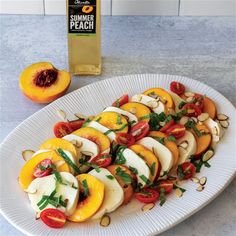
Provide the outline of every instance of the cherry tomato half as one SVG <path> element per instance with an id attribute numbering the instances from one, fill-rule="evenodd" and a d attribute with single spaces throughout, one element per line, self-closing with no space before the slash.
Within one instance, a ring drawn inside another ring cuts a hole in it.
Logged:
<path id="1" fill-rule="evenodd" d="M 185 91 L 185 86 L 181 83 L 174 81 L 170 83 L 170 90 L 175 93 L 179 95 L 184 93 Z"/>
<path id="2" fill-rule="evenodd" d="M 196 167 L 190 162 L 186 162 L 182 163 L 182 164 L 178 166 L 177 170 L 177 174 L 180 180 L 186 179 L 185 180 L 192 178 L 195 175 L 196 171 Z"/>
<path id="3" fill-rule="evenodd" d="M 66 221 L 66 217 L 64 213 L 56 209 L 50 208 L 44 210 L 40 213 L 40 217 L 43 222 L 50 227 L 55 228 L 61 228 L 65 225 Z"/>
<path id="4" fill-rule="evenodd" d="M 194 104 L 199 107 L 200 110 L 202 111 L 204 107 L 204 96 L 199 94 L 195 94 L 193 98 L 194 98 Z"/>
<path id="5" fill-rule="evenodd" d="M 176 123 L 175 122 L 173 119 L 171 120 L 164 125 L 160 130 L 160 132 L 166 132 L 166 130 L 167 130 Z"/>
<path id="6" fill-rule="evenodd" d="M 45 159 L 42 161 L 35 167 L 33 175 L 35 176 L 33 177 L 39 178 L 49 175 L 50 175 L 53 170 L 52 167 L 52 163 L 51 159 Z"/>
<path id="7" fill-rule="evenodd" d="M 136 141 L 146 136 L 149 131 L 149 126 L 148 122 L 144 121 L 141 121 L 139 122 L 133 126 L 132 127 L 130 133 L 133 137 L 134 135 L 134 137 Z"/>
<path id="8" fill-rule="evenodd" d="M 167 129 L 165 133 L 169 136 L 171 135 L 175 137 L 176 139 L 180 138 L 184 136 L 185 132 L 186 129 L 184 125 L 179 124 L 175 124 L 177 125 L 174 125 Z"/>
<path id="9" fill-rule="evenodd" d="M 183 110 L 186 110 L 186 116 L 193 117 L 197 117 L 202 113 L 200 108 L 196 105 L 193 103 L 188 103 L 183 106 Z"/>
<path id="10" fill-rule="evenodd" d="M 135 198 L 139 201 L 143 203 L 151 203 L 156 202 L 159 198 L 159 194 L 156 190 L 149 188 L 144 188 L 140 191 L 141 192 L 135 193 Z"/>
<path id="11" fill-rule="evenodd" d="M 161 180 L 160 183 L 159 182 L 157 189 L 159 193 L 162 189 L 164 189 L 164 193 L 167 194 L 171 193 L 173 189 L 173 181 L 167 180 Z"/>
<path id="12" fill-rule="evenodd" d="M 64 122 L 59 122 L 54 125 L 54 134 L 57 138 L 61 138 L 64 137 L 64 136 L 69 134 L 78 129 L 83 125 L 84 121 L 85 120 L 74 120 L 76 121 Z"/>
<path id="13" fill-rule="evenodd" d="M 128 94 L 126 94 L 122 96 L 114 102 L 113 101 L 112 106 L 117 107 L 119 107 L 127 103 L 128 103 L 129 99 L 129 98 Z"/>
<path id="14" fill-rule="evenodd" d="M 134 144 L 135 143 L 135 139 L 131 134 L 125 133 L 119 133 L 117 134 L 116 135 L 116 141 L 119 145 L 126 146 L 130 146 Z"/>
<path id="15" fill-rule="evenodd" d="M 102 154 L 102 153 L 98 155 L 91 160 L 91 164 L 92 163 L 100 167 L 104 167 L 102 168 L 109 166 L 111 164 L 112 158 L 110 154 Z"/>

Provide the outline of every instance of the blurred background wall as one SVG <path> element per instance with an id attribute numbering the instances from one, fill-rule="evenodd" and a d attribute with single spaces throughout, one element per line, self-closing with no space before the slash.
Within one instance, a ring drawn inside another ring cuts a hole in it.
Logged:
<path id="1" fill-rule="evenodd" d="M 236 0 L 101 0 L 102 4 L 102 15 L 157 15 L 190 16 L 236 16 Z M 65 0 L 0 0 L 0 14 L 29 14 L 52 15 L 64 15 L 66 11 L 65 8 Z"/>

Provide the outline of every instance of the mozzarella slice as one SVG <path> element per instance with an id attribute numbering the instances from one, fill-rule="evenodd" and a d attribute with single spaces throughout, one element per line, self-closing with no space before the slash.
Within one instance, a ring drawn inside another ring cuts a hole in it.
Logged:
<path id="1" fill-rule="evenodd" d="M 76 178 L 71 174 L 67 172 L 60 172 L 60 174 L 62 178 L 63 183 L 67 184 L 68 185 L 63 185 L 57 182 L 54 174 L 40 178 L 37 178 L 32 181 L 27 190 L 29 199 L 31 203 L 32 208 L 38 213 L 45 209 L 50 208 L 56 208 L 56 207 L 50 204 L 47 205 L 44 209 L 40 210 L 38 205 L 37 205 L 40 200 L 42 199 L 43 195 L 47 195 L 48 197 L 55 189 L 57 193 L 53 196 L 57 197 L 61 196 L 62 200 L 68 199 L 67 205 L 66 208 L 61 206 L 56 209 L 58 209 L 65 213 L 67 215 L 71 215 L 74 211 L 76 208 L 79 196 L 78 182 Z M 74 187 L 73 189 L 72 187 L 72 183 Z"/>
<path id="2" fill-rule="evenodd" d="M 178 147 L 180 155 L 179 156 L 178 164 L 181 164 L 190 158 L 191 155 L 195 154 L 195 153 L 197 149 L 197 144 L 193 134 L 190 132 L 186 130 L 184 136 L 176 140 L 176 143 Z"/>
<path id="3" fill-rule="evenodd" d="M 143 104 L 152 109 L 155 113 L 159 114 L 163 112 L 165 112 L 165 106 L 159 99 L 159 98 L 156 99 L 152 97 L 142 94 L 136 94 L 138 95 L 134 95 L 131 99 L 132 102 L 137 102 Z"/>
<path id="4" fill-rule="evenodd" d="M 100 168 L 98 173 L 96 170 L 93 170 L 88 173 L 92 175 L 104 183 L 105 187 L 105 196 L 102 205 L 97 212 L 92 218 L 93 219 L 98 219 L 102 217 L 105 213 L 109 213 L 115 210 L 123 203 L 124 195 L 123 189 L 121 187 L 115 178 L 111 179 L 106 176 L 112 175 L 108 170 L 104 168 Z"/>
<path id="5" fill-rule="evenodd" d="M 126 116 L 127 118 L 128 116 L 129 122 L 133 122 L 133 125 L 138 122 L 138 118 L 136 116 L 129 112 L 116 107 L 108 107 L 104 110 L 102 111 L 105 112 L 116 112 L 116 113 Z"/>
<path id="6" fill-rule="evenodd" d="M 139 183 L 143 185 L 141 186 L 145 186 L 147 184 L 144 180 L 144 178 L 147 179 L 151 178 L 150 177 L 150 170 L 148 166 L 144 160 L 133 151 L 131 149 L 125 148 L 122 152 L 121 150 L 121 154 L 125 161 L 126 162 L 121 164 L 124 165 L 128 167 L 128 168 L 132 167 L 136 169 L 137 170 L 137 174 L 136 174 L 138 182 Z"/>
<path id="7" fill-rule="evenodd" d="M 164 177 L 169 172 L 173 165 L 173 156 L 169 149 L 167 148 L 162 144 L 156 140 L 150 137 L 145 137 L 143 138 L 136 143 L 143 145 L 144 146 L 153 152 L 157 157 L 161 164 L 161 168 L 160 177 Z"/>
<path id="8" fill-rule="evenodd" d="M 179 109 L 179 104 L 183 102 L 185 102 L 185 100 L 184 100 L 179 96 L 177 94 L 170 91 L 167 92 L 171 95 L 171 96 L 174 102 L 175 106 L 175 110 L 177 113 L 181 111 L 181 109 Z"/>
<path id="9" fill-rule="evenodd" d="M 98 155 L 99 153 L 99 149 L 96 143 L 93 142 L 88 139 L 72 134 L 70 134 L 63 137 L 63 139 L 64 139 L 71 142 L 74 141 L 78 142 L 78 144 L 77 149 L 79 154 L 79 158 L 77 159 L 81 158 L 81 156 L 85 155 L 87 156 L 91 156 L 91 159 Z"/>
<path id="10" fill-rule="evenodd" d="M 223 135 L 223 131 L 219 123 L 215 121 L 209 117 L 206 121 L 202 122 L 210 129 L 210 131 L 212 135 L 212 141 L 215 142 L 219 142 L 220 139 Z"/>
<path id="11" fill-rule="evenodd" d="M 95 121 L 91 121 L 87 126 L 87 127 L 91 127 L 96 129 L 104 134 L 108 137 L 111 142 L 115 140 L 116 139 L 116 135 L 115 132 L 114 132 L 110 130 L 106 127 Z"/>

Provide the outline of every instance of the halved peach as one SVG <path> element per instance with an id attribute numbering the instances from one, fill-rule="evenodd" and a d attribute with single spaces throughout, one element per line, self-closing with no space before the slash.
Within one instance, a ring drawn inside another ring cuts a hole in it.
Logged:
<path id="1" fill-rule="evenodd" d="M 26 68 L 22 73 L 19 80 L 19 84 L 20 88 L 24 95 L 34 102 L 41 103 L 48 103 L 56 99 L 65 94 L 65 93 L 69 86 L 71 81 L 71 77 L 68 72 L 59 70 L 54 67 L 51 63 L 47 62 L 40 62 L 31 65 Z"/>
<path id="2" fill-rule="evenodd" d="M 142 104 L 134 102 L 129 102 L 125 104 L 120 107 L 120 108 L 133 114 L 140 120 L 140 119 L 148 122 L 151 119 L 148 116 L 151 112 L 149 108 L 146 106 Z M 142 118 L 145 117 L 147 118 Z"/>
<path id="3" fill-rule="evenodd" d="M 204 113 L 208 113 L 211 118 L 214 119 L 215 119 L 217 113 L 217 109 L 215 104 L 213 100 L 208 97 L 205 97 L 204 100 L 203 105 L 204 103 L 203 111 Z"/>
<path id="4" fill-rule="evenodd" d="M 108 137 L 101 132 L 91 127 L 83 127 L 73 132 L 73 134 L 77 135 L 84 138 L 88 139 L 92 141 L 98 145 L 100 152 L 101 153 L 105 152 L 109 152 L 110 148 L 110 141 Z"/>
<path id="5" fill-rule="evenodd" d="M 136 179 L 136 177 L 126 166 L 120 165 L 111 165 L 107 167 L 108 171 L 114 176 L 122 188 L 124 192 L 124 199 L 122 204 L 125 205 L 130 202 L 134 193 L 134 191 L 132 183 L 128 184 L 126 184 L 123 180 L 120 175 L 117 174 L 116 169 L 120 167 L 122 171 L 123 171 L 129 175 L 130 175 L 132 179 Z"/>
<path id="6" fill-rule="evenodd" d="M 51 150 L 55 150 L 59 148 L 60 148 L 67 151 L 71 152 L 71 153 L 76 159 L 77 155 L 77 150 L 75 146 L 70 142 L 64 139 L 58 138 L 53 138 L 46 140 L 42 145 L 41 143 L 40 149 L 43 150 L 47 149 Z"/>
<path id="7" fill-rule="evenodd" d="M 191 131 L 194 136 L 197 143 L 197 149 L 195 155 L 197 157 L 198 157 L 204 152 L 208 149 L 211 144 L 212 138 L 212 136 L 208 127 L 202 124 L 197 124 L 196 127 L 201 133 L 203 133 L 199 138 L 193 130 L 191 130 Z"/>
<path id="8" fill-rule="evenodd" d="M 179 150 L 176 143 L 172 141 L 169 141 L 167 138 L 166 134 L 163 133 L 159 131 L 150 131 L 148 135 L 149 136 L 151 137 L 164 138 L 164 145 L 170 150 L 172 154 L 174 159 L 173 162 L 173 166 L 174 166 L 178 163 L 179 155 Z"/>
<path id="9" fill-rule="evenodd" d="M 35 178 L 33 175 L 35 169 L 39 164 L 41 162 L 45 159 L 51 159 L 53 164 L 54 164 L 59 161 L 63 161 L 62 165 L 60 165 L 57 167 L 57 171 L 60 172 L 70 172 L 70 168 L 68 165 L 60 155 L 56 152 L 52 150 L 51 151 L 43 152 L 36 155 L 29 159 L 22 168 L 19 175 L 19 183 L 21 188 L 25 190 L 26 189 L 27 189 L 30 184 Z"/>
<path id="10" fill-rule="evenodd" d="M 173 100 L 171 96 L 167 91 L 162 88 L 152 88 L 147 90 L 142 94 L 148 95 L 152 94 L 161 97 L 162 101 L 166 106 L 168 108 L 174 108 L 174 104 Z"/>
<path id="11" fill-rule="evenodd" d="M 103 183 L 99 180 L 93 176 L 88 174 L 82 174 L 75 177 L 78 179 L 80 188 L 82 185 L 82 181 L 86 180 L 88 187 L 89 192 L 89 196 L 84 200 L 78 203 L 77 207 L 75 211 L 72 215 L 68 217 L 68 220 L 75 222 L 82 222 L 88 219 L 94 215 L 100 207 L 102 204 L 104 197 L 104 193 L 105 187 Z"/>
<path id="12" fill-rule="evenodd" d="M 127 133 L 128 131 L 128 123 L 125 117 L 115 112 L 102 112 L 93 119 L 101 124 L 109 129 L 110 129 L 116 132 L 117 133 L 123 132 Z"/>
<path id="13" fill-rule="evenodd" d="M 135 144 L 129 147 L 132 150 L 139 156 L 143 159 L 144 159 L 147 164 L 149 167 L 151 171 L 150 180 L 152 182 L 156 179 L 159 174 L 160 165 L 158 159 L 159 158 L 155 156 L 153 152 L 149 150 L 145 147 L 141 145 L 137 144 Z"/>

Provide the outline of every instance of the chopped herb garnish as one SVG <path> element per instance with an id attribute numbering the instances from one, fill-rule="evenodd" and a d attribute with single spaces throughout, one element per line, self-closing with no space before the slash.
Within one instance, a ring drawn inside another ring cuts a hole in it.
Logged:
<path id="1" fill-rule="evenodd" d="M 142 183 L 138 183 L 138 184 L 135 189 L 135 192 L 140 192 L 143 187 L 143 184 Z"/>
<path id="2" fill-rule="evenodd" d="M 161 112 L 158 116 L 160 121 L 163 122 L 166 120 L 166 116 L 164 112 Z"/>
<path id="3" fill-rule="evenodd" d="M 122 124 L 121 120 L 121 116 L 119 115 L 118 114 L 116 124 L 120 125 L 121 124 Z"/>
<path id="4" fill-rule="evenodd" d="M 63 184 L 64 184 L 61 176 L 59 172 L 55 171 L 54 172 L 55 178 L 58 183 Z"/>
<path id="5" fill-rule="evenodd" d="M 193 120 L 190 120 L 186 122 L 185 127 L 190 129 L 194 129 L 193 130 L 198 137 L 200 137 L 202 135 L 200 131 L 196 128 L 195 123 Z"/>
<path id="6" fill-rule="evenodd" d="M 166 202 L 165 189 L 163 188 L 160 189 L 160 194 L 159 198 L 160 202 L 160 206 L 161 206 Z"/>
<path id="7" fill-rule="evenodd" d="M 114 176 L 110 175 L 106 175 L 107 178 L 111 180 L 115 179 L 114 178 Z"/>
<path id="8" fill-rule="evenodd" d="M 167 140 L 170 141 L 175 142 L 176 140 L 176 138 L 172 135 L 171 135 L 167 137 Z"/>
<path id="9" fill-rule="evenodd" d="M 165 120 L 165 124 L 166 124 L 173 119 L 172 115 L 168 115 Z"/>
<path id="10" fill-rule="evenodd" d="M 149 114 L 150 118 L 149 122 L 150 130 L 152 131 L 156 131 L 160 130 L 161 127 L 159 123 L 160 122 L 159 115 L 156 113 L 151 113 Z"/>
<path id="11" fill-rule="evenodd" d="M 146 185 L 150 185 L 151 184 L 149 179 L 144 175 L 140 175 L 139 177 L 144 181 Z"/>
<path id="12" fill-rule="evenodd" d="M 63 158 L 67 163 L 69 165 L 72 167 L 76 174 L 80 174 L 80 170 L 78 166 L 77 168 L 77 165 L 75 165 L 63 150 L 64 149 L 58 148 L 57 150 L 61 157 L 63 157 Z"/>
<path id="13" fill-rule="evenodd" d="M 133 120 L 134 121 L 128 121 L 128 125 L 131 126 L 137 122 Z"/>
<path id="14" fill-rule="evenodd" d="M 48 204 L 48 200 L 51 200 L 54 196 L 56 193 L 56 188 L 49 196 L 43 195 L 42 198 L 37 204 L 40 210 L 43 210 Z"/>
<path id="15" fill-rule="evenodd" d="M 83 123 L 82 127 L 81 125 L 82 128 L 87 126 L 91 121 L 92 120 L 88 119 Z"/>
<path id="16" fill-rule="evenodd" d="M 132 182 L 132 180 L 131 176 L 121 169 L 121 167 L 117 167 L 116 170 L 116 174 L 121 177 L 122 181 L 123 180 L 125 184 L 131 184 Z"/>
<path id="17" fill-rule="evenodd" d="M 207 162 L 203 162 L 203 163 L 205 167 L 210 168 L 212 166 Z"/>
<path id="18" fill-rule="evenodd" d="M 39 164 L 39 168 L 42 172 L 43 171 L 47 170 L 47 167 L 42 166 L 44 165 Z"/>
<path id="19" fill-rule="evenodd" d="M 184 169 L 183 171 L 182 165 L 179 165 L 177 169 L 178 176 L 179 180 L 183 180 L 185 176 Z"/>
<path id="20" fill-rule="evenodd" d="M 73 189 L 77 189 L 79 188 L 75 186 L 73 182 L 71 186 Z"/>
<path id="21" fill-rule="evenodd" d="M 89 191 L 87 181 L 85 178 L 83 181 L 82 179 L 83 193 L 85 197 L 88 197 L 89 195 Z"/>
<path id="22" fill-rule="evenodd" d="M 108 135 L 109 133 L 113 132 L 113 131 L 109 129 L 109 131 L 108 129 L 105 133 L 104 131 L 104 135 Z"/>
<path id="23" fill-rule="evenodd" d="M 179 186 L 175 184 L 173 186 L 174 189 L 180 189 L 183 194 L 186 190 L 187 189 L 182 188 Z"/>
<path id="24" fill-rule="evenodd" d="M 181 111 L 176 114 L 175 119 L 176 120 L 180 120 L 183 116 L 187 114 L 187 110 L 185 109 Z"/>
<path id="25" fill-rule="evenodd" d="M 134 174 L 138 174 L 138 170 L 134 167 L 130 166 L 128 167 Z"/>
<path id="26" fill-rule="evenodd" d="M 150 172 L 153 177 L 155 173 L 155 168 L 156 164 L 154 161 L 150 167 Z"/>
<path id="27" fill-rule="evenodd" d="M 116 107 L 120 107 L 120 99 L 118 99 L 115 101 Z"/>
<path id="28" fill-rule="evenodd" d="M 119 148 L 116 155 L 118 155 L 116 157 L 115 164 L 125 164 L 126 162 L 126 160 L 123 154 L 123 150 L 124 151 L 126 147 L 121 146 L 120 148 L 119 146 Z"/>
<path id="29" fill-rule="evenodd" d="M 164 171 L 162 175 L 159 177 L 163 177 L 167 175 L 168 173 L 168 171 Z"/>
<path id="30" fill-rule="evenodd" d="M 186 103 L 185 101 L 181 101 L 178 106 L 179 110 L 180 108 L 181 110 Z"/>
<path id="31" fill-rule="evenodd" d="M 113 129 L 112 131 L 117 132 L 121 131 L 129 125 L 128 123 L 121 126 L 121 127 L 117 129 Z"/>
<path id="32" fill-rule="evenodd" d="M 94 169 L 96 169 L 94 170 L 98 173 L 101 171 L 98 165 L 88 162 L 85 162 L 84 165 L 91 167 Z"/>
<path id="33" fill-rule="evenodd" d="M 139 120 L 149 119 L 150 118 L 150 114 L 146 114 L 148 115 L 145 115 L 139 118 Z"/>
<path id="34" fill-rule="evenodd" d="M 164 137 L 151 137 L 153 138 L 159 142 L 160 143 L 164 145 Z"/>
<path id="35" fill-rule="evenodd" d="M 101 117 L 99 117 L 94 121 L 98 122 L 103 118 Z"/>
<path id="36" fill-rule="evenodd" d="M 41 199 L 37 204 L 37 206 L 40 206 L 42 203 L 43 205 L 43 203 L 47 198 L 47 196 L 43 195 Z"/>
<path id="37" fill-rule="evenodd" d="M 59 198 L 59 204 L 64 207 L 68 206 L 67 205 L 67 201 L 65 200 L 64 202 L 62 199 L 62 195 L 60 195 Z"/>

